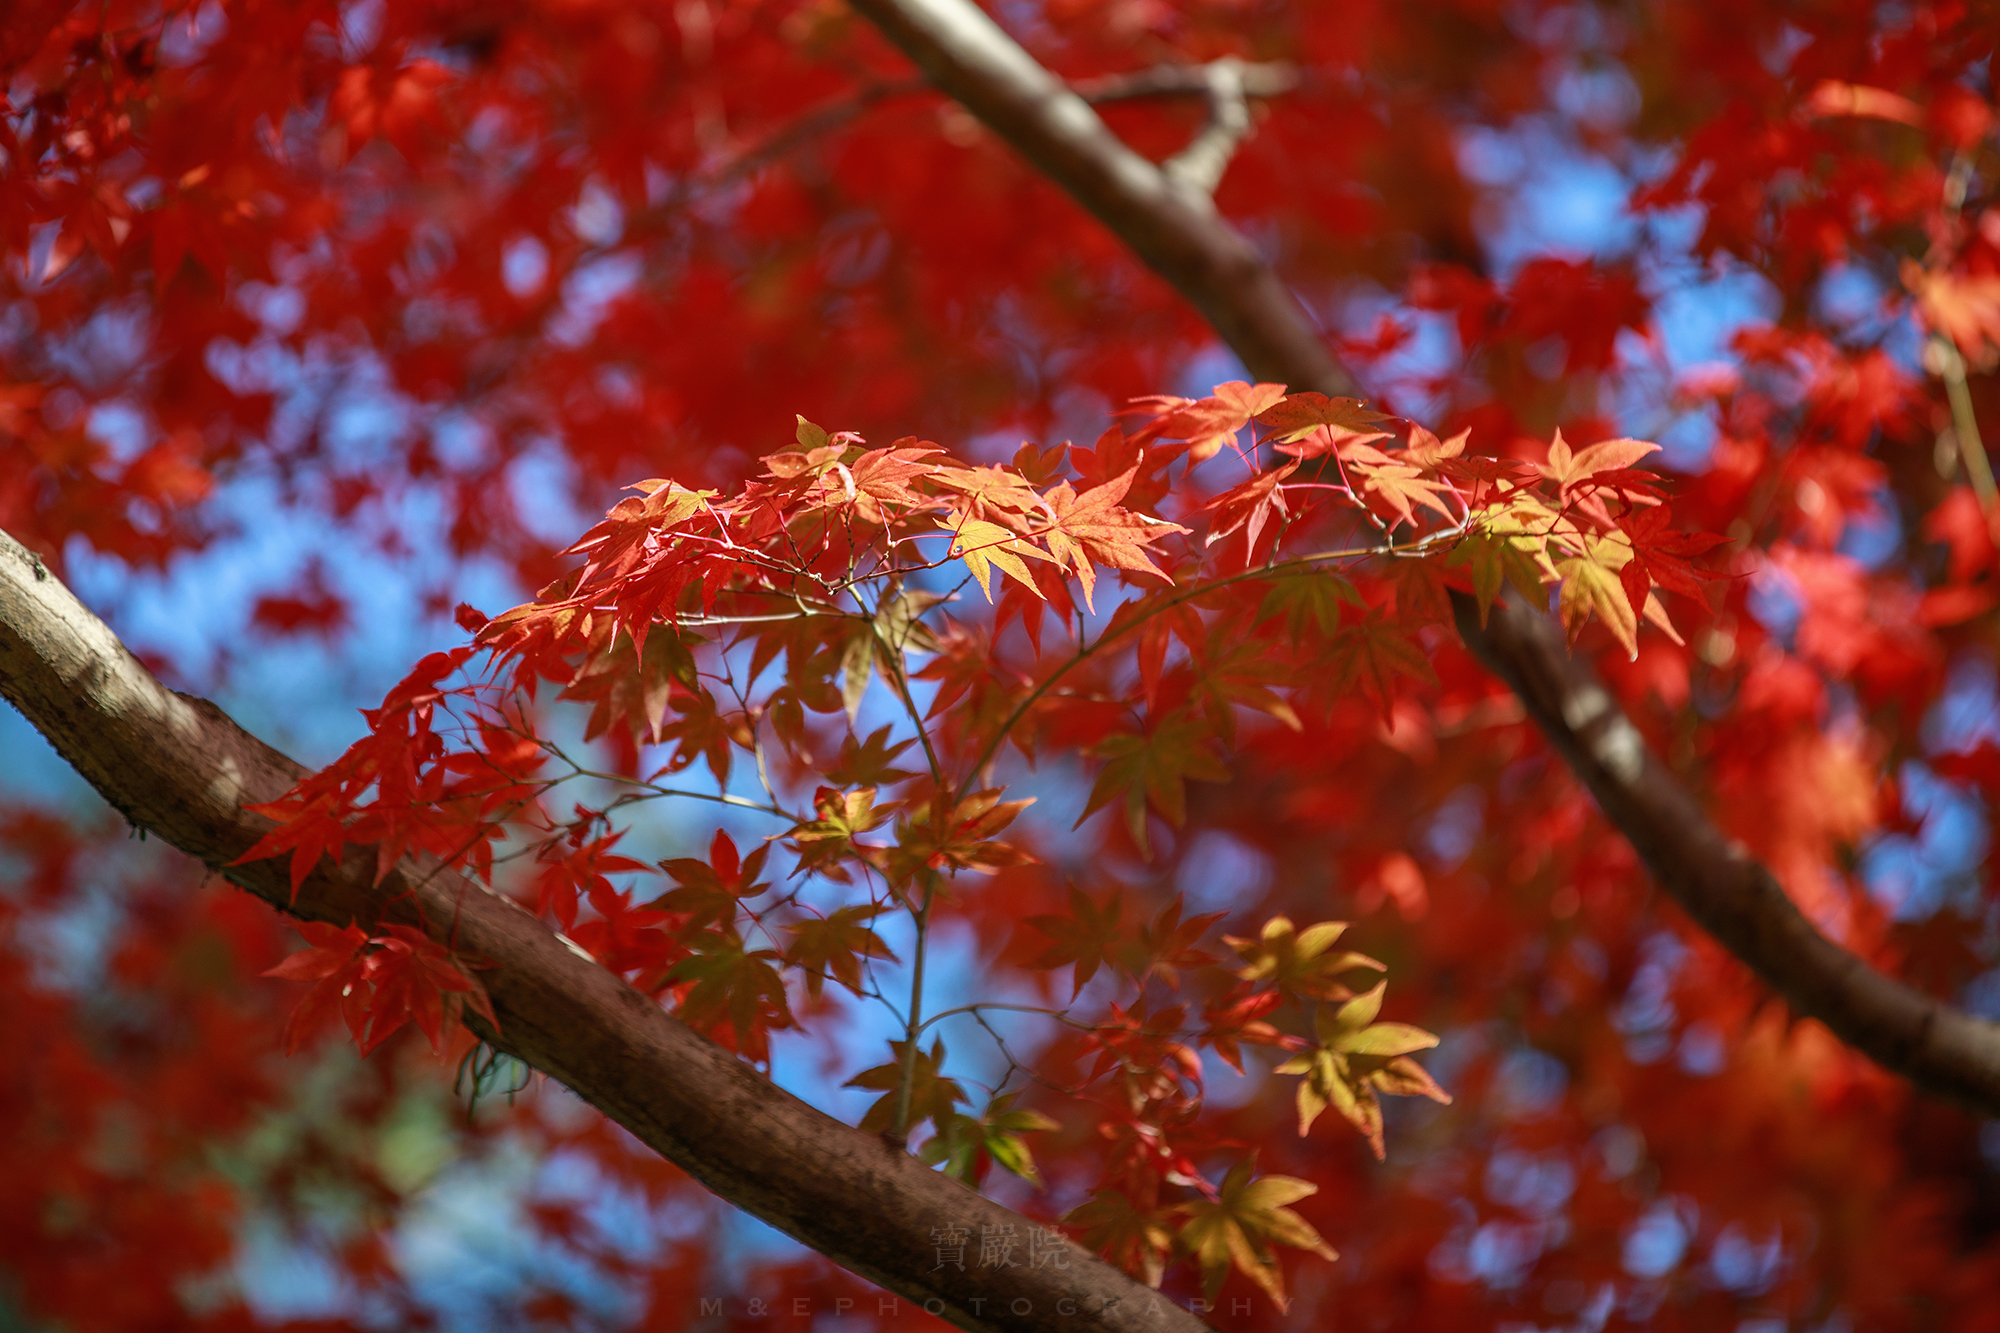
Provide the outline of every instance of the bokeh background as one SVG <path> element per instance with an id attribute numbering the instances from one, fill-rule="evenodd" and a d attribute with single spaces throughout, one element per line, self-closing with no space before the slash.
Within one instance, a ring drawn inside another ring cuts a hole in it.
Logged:
<path id="1" fill-rule="evenodd" d="M 533 595 L 564 546 L 640 476 L 724 482 L 789 439 L 793 412 L 882 441 L 917 433 L 979 457 L 1097 434 L 1134 393 L 1200 394 L 1245 372 L 1167 289 L 835 4 L 206 4 L 110 10 L 31 5 L 0 18 L 10 154 L 0 184 L 0 523 L 36 548 L 158 673 L 309 764 L 332 760 L 410 663 L 463 640 L 455 605 L 495 612 Z M 1035 53 L 1072 78 L 1229 54 L 1296 62 L 1300 88 L 1266 104 L 1217 201 L 1272 259 L 1377 402 L 1501 453 L 1549 436 L 1656 438 L 1699 523 L 1738 538 L 1735 574 L 1678 648 L 1655 641 L 1613 683 L 1827 929 L 1985 1016 L 2000 1017 L 1981 746 L 2000 739 L 1991 617 L 1925 621 L 1916 608 L 1940 584 L 1982 587 L 1991 559 L 1898 263 L 1930 253 L 1952 151 L 1972 161 L 1967 227 L 1995 181 L 1991 134 L 1954 147 L 1929 107 L 1991 99 L 1991 29 L 1953 5 L 1434 3 L 1389 6 L 1066 0 L 997 9 Z M 1459 1105 L 1397 1111 L 1386 1166 L 1313 1139 L 1338 1266 L 1296 1273 L 1300 1305 L 1270 1327 L 1736 1328 L 1985 1327 L 2000 1210 L 2000 1129 L 1914 1099 L 1781 1014 L 1667 908 L 1518 719 L 1464 723 L 1481 690 L 1448 672 L 1444 694 L 1202 798 L 1155 859 L 1118 862 L 1136 892 L 1197 910 L 1351 918 L 1444 1041 L 1431 1065 Z M 363 1060 L 338 1042 L 278 1053 L 289 988 L 257 977 L 295 944 L 267 910 L 128 831 L 15 713 L 0 710 L 0 1198 L 0 1327 L 759 1327 L 748 1301 L 866 1290 L 693 1186 L 561 1090 L 525 1076 L 469 1105 L 419 1041 Z M 777 1034 L 771 1076 L 815 1104 L 854 1119 L 873 1096 L 841 1083 L 880 1058 L 888 1017 L 844 1003 L 809 1035 Z M 931 1009 L 996 995 L 1008 911 L 942 940 Z M 1919 125 L 1810 114 L 1827 78 L 1931 98 Z M 1262 822 L 1290 772 L 1337 760 L 1378 791 Z M 700 855 L 718 825 L 710 809 L 658 807 L 634 831 L 647 856 Z M 1113 127 L 1157 157 L 1186 139 L 1200 108 L 1168 102 L 1109 107 Z M 1250 1129 L 1288 1119 L 1286 1088 L 1213 1069 L 1211 1103 Z M 1059 767 L 1031 779 L 1045 808 L 1080 807 L 1089 775 Z M 1041 849 L 1054 867 L 1097 846 L 1056 819 Z M 946 1032 L 971 1079 L 997 1075 L 977 1032 Z"/>

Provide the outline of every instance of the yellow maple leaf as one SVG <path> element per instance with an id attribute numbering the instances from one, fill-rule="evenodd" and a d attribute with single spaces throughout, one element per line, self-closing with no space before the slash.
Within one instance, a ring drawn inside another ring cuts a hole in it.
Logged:
<path id="1" fill-rule="evenodd" d="M 1037 586 L 1022 557 L 1047 558 L 1040 550 L 1028 544 L 1006 528 L 984 520 L 964 518 L 955 529 L 949 555 L 964 562 L 979 584 L 988 601 L 992 601 L 990 568 L 997 567 L 1039 597 L 1045 597 Z"/>

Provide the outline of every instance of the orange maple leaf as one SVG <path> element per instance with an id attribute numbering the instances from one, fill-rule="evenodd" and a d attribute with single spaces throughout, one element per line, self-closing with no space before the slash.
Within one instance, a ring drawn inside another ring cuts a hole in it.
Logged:
<path id="1" fill-rule="evenodd" d="M 1218 385 L 1212 398 L 1190 399 L 1158 394 L 1132 400 L 1134 409 L 1153 412 L 1157 418 L 1147 431 L 1159 438 L 1186 440 L 1191 463 L 1199 463 L 1214 455 L 1252 421 L 1284 400 L 1285 385 L 1234 381 Z"/>
<path id="2" fill-rule="evenodd" d="M 1039 533 L 1057 564 L 1073 571 L 1082 586 L 1087 604 L 1094 611 L 1095 564 L 1154 576 L 1168 578 L 1150 559 L 1145 547 L 1169 535 L 1189 531 L 1181 526 L 1121 507 L 1117 503 L 1126 495 L 1138 472 L 1137 465 L 1116 478 L 1079 494 L 1065 480 L 1045 495 L 1050 526 Z"/>
<path id="3" fill-rule="evenodd" d="M 1985 366 L 1992 358 L 1995 350 L 2000 348 L 2000 274 L 1966 275 L 1924 269 L 1912 261 L 1905 260 L 1900 274 L 1905 285 L 1916 297 L 1918 308 L 1925 325 L 1949 338 L 1967 359 Z"/>

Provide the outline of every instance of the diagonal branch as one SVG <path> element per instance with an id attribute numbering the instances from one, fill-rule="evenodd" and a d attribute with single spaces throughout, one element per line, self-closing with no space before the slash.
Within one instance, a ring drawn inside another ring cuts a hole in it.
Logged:
<path id="1" fill-rule="evenodd" d="M 1814 1017 L 1863 1053 L 1926 1090 L 1988 1114 L 2000 1109 L 2000 1026 L 1966 1014 L 1882 973 L 1826 936 L 1804 917 L 1771 872 L 1720 831 L 1676 778 L 1653 754 L 1587 664 L 1570 657 L 1559 629 L 1547 616 L 1497 604 L 1483 629 L 1472 597 L 1452 594 L 1460 634 L 1478 658 L 1515 691 L 1524 708 L 1662 885 L 1697 922 L 1803 1014 Z"/>
<path id="2" fill-rule="evenodd" d="M 502 1026 L 480 1036 L 562 1082 L 717 1194 L 856 1273 L 968 1329 L 1076 1333 L 1198 1333 L 1207 1327 L 1188 1311 L 1073 1247 L 1059 1256 L 1066 1266 L 949 1268 L 938 1263 L 933 1229 L 1035 1226 L 869 1134 L 847 1126 L 781 1090 L 559 938 L 515 903 L 435 865 L 406 859 L 376 886 L 373 848 L 352 848 L 339 866 L 324 858 L 293 902 L 284 859 L 231 865 L 272 825 L 242 807 L 275 799 L 305 774 L 302 766 L 247 733 L 212 703 L 168 690 L 25 548 L 0 531 L 0 692 L 124 816 L 283 910 L 333 924 L 390 920 L 420 925 L 441 942 L 491 965 L 478 969 Z"/>
<path id="3" fill-rule="evenodd" d="M 1086 101 L 1033 59 L 970 0 L 851 0 L 852 5 L 913 59 L 935 86 L 955 99 L 1095 215 L 1196 307 L 1253 372 L 1261 377 L 1289 376 L 1291 383 L 1346 395 L 1356 391 L 1290 293 L 1245 238 L 1217 218 L 1208 196 L 1173 179 L 1114 137 Z"/>
<path id="4" fill-rule="evenodd" d="M 1726 838 L 1669 771 L 1654 758 L 1587 664 L 1571 659 L 1545 614 L 1502 602 L 1484 627 L 1460 606 L 1458 629 L 1471 651 L 1504 681 L 1662 885 L 1696 920 L 1784 997 L 1798 1014 L 1818 1019 L 1847 1042 L 1924 1090 L 2000 1116 L 2000 1026 L 1969 1016 L 1879 972 L 1806 922 L 1769 871 Z M 1333 360 L 1290 293 L 1229 223 L 1116 140 L 1087 106 L 968 0 L 849 0 L 932 79 L 1098 217 L 1197 306 L 1255 377 L 1332 394 L 1353 394 L 1353 381 Z"/>
<path id="5" fill-rule="evenodd" d="M 1951 411 L 1953 437 L 1969 481 L 1990 526 L 2000 522 L 2000 510 L 1995 510 L 2000 498 L 1990 460 L 1982 440 L 1976 413 L 1969 389 L 1966 364 L 1956 345 L 1944 334 L 1934 333 L 1924 347 L 1923 366 L 1943 381 Z"/>

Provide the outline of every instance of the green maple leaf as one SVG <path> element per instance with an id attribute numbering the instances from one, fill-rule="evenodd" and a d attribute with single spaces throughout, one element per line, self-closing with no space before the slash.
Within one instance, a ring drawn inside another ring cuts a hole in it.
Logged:
<path id="1" fill-rule="evenodd" d="M 1446 564 L 1469 568 L 1483 625 L 1503 584 L 1511 583 L 1531 605 L 1547 600 L 1542 585 L 1555 583 L 1560 578 L 1547 552 L 1552 535 L 1570 535 L 1571 524 L 1532 495 L 1518 492 L 1474 510 L 1467 521 L 1472 532 L 1453 549 Z"/>
<path id="2" fill-rule="evenodd" d="M 830 436 L 824 428 L 808 420 L 801 414 L 795 414 L 796 425 L 795 438 L 800 446 L 809 451 L 828 448 Z"/>
<path id="3" fill-rule="evenodd" d="M 940 1071 L 945 1058 L 945 1048 L 940 1037 L 928 1052 L 917 1048 L 913 1069 L 909 1107 L 909 1127 L 929 1118 L 941 1134 L 960 1103 L 969 1103 L 969 1099 L 957 1081 L 943 1077 Z M 908 1041 L 891 1041 L 893 1060 L 857 1074 L 843 1085 L 884 1092 L 861 1118 L 859 1128 L 878 1135 L 893 1129 Z"/>
<path id="4" fill-rule="evenodd" d="M 899 655 L 912 650 L 934 655 L 941 650 L 938 639 L 922 617 L 943 599 L 941 595 L 914 589 L 896 591 L 880 600 L 873 624 L 882 642 Z"/>
<path id="5" fill-rule="evenodd" d="M 1537 552 L 1523 550 L 1522 539 L 1488 532 L 1475 532 L 1458 543 L 1447 558 L 1447 565 L 1462 566 L 1470 571 L 1482 626 L 1486 623 L 1492 605 L 1504 585 L 1511 583 L 1529 605 L 1546 604 L 1535 558 L 1541 544 L 1536 542 Z"/>
<path id="6" fill-rule="evenodd" d="M 1173 1240 L 1170 1209 L 1140 1209 L 1121 1190 L 1102 1188 L 1093 1191 L 1090 1200 L 1067 1213 L 1062 1221 L 1081 1229 L 1080 1244 L 1153 1287 L 1159 1287 Z"/>
<path id="7" fill-rule="evenodd" d="M 892 591 L 882 598 L 873 617 L 851 623 L 840 652 L 841 696 L 851 723 L 856 718 L 869 681 L 877 666 L 899 691 L 907 675 L 906 651 L 911 648 L 933 654 L 940 650 L 938 641 L 921 616 L 942 599 L 938 595 L 915 590 L 904 591 L 892 585 Z M 975 552 L 965 556 L 969 566 L 986 557 Z"/>
<path id="8" fill-rule="evenodd" d="M 1637 656 L 1637 618 L 1619 575 L 1633 554 L 1629 541 L 1620 534 L 1614 538 L 1584 537 L 1581 552 L 1555 560 L 1555 568 L 1562 580 L 1559 601 L 1560 615 L 1572 641 L 1593 613 L 1604 622 L 1632 658 Z"/>
<path id="9" fill-rule="evenodd" d="M 1279 915 L 1269 920 L 1256 940 L 1226 935 L 1223 940 L 1240 954 L 1245 964 L 1236 975 L 1249 982 L 1266 984 L 1297 995 L 1330 1000 L 1345 1000 L 1354 993 L 1338 978 L 1356 969 L 1386 970 L 1384 963 L 1359 952 L 1331 950 L 1348 925 L 1341 922 L 1322 922 L 1298 932 L 1289 918 Z"/>
<path id="10" fill-rule="evenodd" d="M 1022 558 L 1048 559 L 1040 549 L 1020 538 L 1019 534 L 990 521 L 962 516 L 951 528 L 953 538 L 949 551 L 950 557 L 962 560 L 980 586 L 988 601 L 992 602 L 991 569 L 998 568 L 1040 598 L 1046 599 Z"/>
<path id="11" fill-rule="evenodd" d="M 1383 1125 L 1378 1091 L 1398 1095 L 1422 1095 L 1447 1105 L 1451 1099 L 1409 1055 L 1438 1045 L 1436 1035 L 1404 1023 L 1376 1023 L 1386 982 L 1334 1009 L 1322 1010 L 1315 1023 L 1320 1044 L 1277 1067 L 1277 1073 L 1305 1075 L 1297 1093 L 1301 1137 L 1329 1105 L 1363 1133 L 1378 1159 L 1384 1156 Z"/>
<path id="12" fill-rule="evenodd" d="M 807 992 L 815 999 L 820 996 L 825 981 L 829 976 L 858 996 L 861 992 L 861 963 L 864 958 L 880 958 L 896 962 L 896 956 L 867 924 L 887 909 L 886 903 L 844 906 L 825 917 L 807 919 L 787 927 L 794 938 L 785 961 L 805 970 Z"/>
<path id="13" fill-rule="evenodd" d="M 1055 1120 L 1032 1110 L 1011 1108 L 1016 1094 L 1007 1094 L 994 1098 L 978 1118 L 954 1112 L 940 1128 L 940 1132 L 925 1144 L 918 1157 L 928 1164 L 944 1163 L 945 1174 L 976 1187 L 988 1163 L 993 1162 L 1041 1189 L 1043 1183 L 1022 1133 L 1051 1131 L 1060 1127 Z"/>
<path id="14" fill-rule="evenodd" d="M 893 886 L 907 885 L 921 870 L 990 873 L 1002 867 L 1032 863 L 1033 858 L 1018 848 L 993 836 L 1005 830 L 1035 798 L 1002 801 L 1003 789 L 996 788 L 965 794 L 942 822 L 934 818 L 931 801 L 921 800 L 911 805 L 897 824 L 895 846 L 877 862 Z"/>
<path id="15" fill-rule="evenodd" d="M 862 624 L 850 630 L 841 655 L 841 697 L 851 725 L 857 718 L 880 646 L 872 624 Z"/>
<path id="16" fill-rule="evenodd" d="M 1142 854 L 1147 854 L 1146 812 L 1149 805 L 1177 828 L 1185 822 L 1185 780 L 1227 781 L 1229 770 L 1206 746 L 1211 730 L 1196 719 L 1182 718 L 1166 722 L 1149 733 L 1116 733 L 1098 744 L 1094 752 L 1107 761 L 1098 776 L 1078 825 L 1121 793 L 1129 831 Z"/>
<path id="17" fill-rule="evenodd" d="M 894 813 L 894 803 L 876 804 L 876 790 L 871 787 L 848 790 L 820 786 L 815 792 L 815 818 L 795 826 L 789 834 L 799 855 L 801 866 L 829 874 L 854 846 L 853 837 L 881 825 Z"/>
<path id="18" fill-rule="evenodd" d="M 1278 1264 L 1268 1248 L 1274 1243 L 1307 1250 L 1330 1261 L 1338 1258 L 1313 1227 L 1287 1205 L 1318 1192 L 1317 1185 L 1281 1174 L 1253 1178 L 1254 1158 L 1239 1163 L 1228 1172 L 1215 1200 L 1201 1200 L 1179 1207 L 1187 1217 L 1176 1240 L 1196 1258 L 1202 1270 L 1205 1295 L 1213 1302 L 1231 1266 L 1253 1281 L 1284 1309 L 1288 1305 Z"/>

